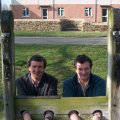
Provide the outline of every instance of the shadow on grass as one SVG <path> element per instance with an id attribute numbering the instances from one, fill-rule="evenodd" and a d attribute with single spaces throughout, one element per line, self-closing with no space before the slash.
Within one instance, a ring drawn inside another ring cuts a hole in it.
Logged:
<path id="1" fill-rule="evenodd" d="M 50 70 L 51 69 L 52 69 L 56 72 L 51 74 L 55 74 L 54 75 L 58 80 L 58 93 L 61 97 L 62 93 L 62 85 L 63 81 L 74 74 L 73 66 L 74 65 L 70 63 L 73 62 L 72 57 L 73 59 L 73 55 L 68 51 L 66 46 L 64 46 L 60 47 L 60 49 L 58 51 L 59 56 L 60 54 L 59 58 L 58 58 L 54 60 L 53 61 L 52 63 L 48 65 Z M 71 62 L 68 62 L 69 61 Z"/>

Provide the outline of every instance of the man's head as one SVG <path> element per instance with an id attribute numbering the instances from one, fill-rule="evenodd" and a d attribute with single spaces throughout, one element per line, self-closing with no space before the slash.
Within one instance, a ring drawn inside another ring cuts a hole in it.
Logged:
<path id="1" fill-rule="evenodd" d="M 79 79 L 84 80 L 88 80 L 89 79 L 92 67 L 92 61 L 88 56 L 84 55 L 79 55 L 75 58 L 74 63 L 74 67 L 77 69 L 75 70 L 77 74 Z"/>
<path id="2" fill-rule="evenodd" d="M 100 110 L 95 110 L 94 112 L 93 110 L 92 116 L 93 114 L 93 119 L 91 120 L 102 120 L 102 111 Z"/>
<path id="3" fill-rule="evenodd" d="M 54 112 L 51 110 L 47 110 L 42 114 L 44 115 L 44 119 L 47 120 L 54 120 Z"/>
<path id="4" fill-rule="evenodd" d="M 69 119 L 72 120 L 80 120 L 79 112 L 75 110 L 71 110 L 68 114 Z"/>
<path id="5" fill-rule="evenodd" d="M 29 71 L 30 72 L 33 79 L 37 79 L 38 78 L 43 74 L 44 70 L 46 67 L 47 63 L 44 57 L 43 57 L 39 55 L 34 55 L 29 59 L 28 63 L 28 67 Z"/>

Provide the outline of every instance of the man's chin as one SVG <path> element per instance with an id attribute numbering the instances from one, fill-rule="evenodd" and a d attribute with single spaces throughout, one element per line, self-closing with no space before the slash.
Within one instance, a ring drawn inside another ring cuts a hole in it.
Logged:
<path id="1" fill-rule="evenodd" d="M 34 75 L 35 80 L 36 79 L 39 79 L 40 77 L 40 75 Z"/>
<path id="2" fill-rule="evenodd" d="M 86 78 L 84 77 L 82 78 L 81 79 L 81 80 L 86 81 L 90 78 Z"/>

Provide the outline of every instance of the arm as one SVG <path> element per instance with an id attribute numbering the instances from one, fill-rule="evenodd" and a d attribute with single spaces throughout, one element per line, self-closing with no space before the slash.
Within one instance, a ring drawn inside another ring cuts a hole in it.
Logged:
<path id="1" fill-rule="evenodd" d="M 58 81 L 55 79 L 54 78 L 50 84 L 48 95 L 51 96 L 57 96 L 57 87 Z"/>
<path id="2" fill-rule="evenodd" d="M 22 96 L 26 95 L 25 96 L 27 95 L 25 90 L 24 87 L 25 86 L 23 82 L 22 83 L 22 79 L 18 79 L 17 81 L 16 79 L 16 85 L 17 91 L 17 95 Z"/>
<path id="3" fill-rule="evenodd" d="M 98 83 L 96 87 L 96 96 L 106 96 L 106 81 L 102 79 L 98 82 Z"/>
<path id="4" fill-rule="evenodd" d="M 66 79 L 63 83 L 63 97 L 74 97 L 74 94 L 72 88 L 73 90 L 72 84 L 67 80 Z"/>

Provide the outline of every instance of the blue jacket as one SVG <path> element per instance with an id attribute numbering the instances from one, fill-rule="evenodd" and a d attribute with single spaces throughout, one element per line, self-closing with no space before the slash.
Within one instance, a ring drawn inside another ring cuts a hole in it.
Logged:
<path id="1" fill-rule="evenodd" d="M 90 78 L 87 89 L 86 90 L 85 96 L 84 96 L 81 85 L 79 84 L 77 78 L 77 74 L 75 74 L 75 75 L 71 77 L 63 82 L 63 97 L 86 97 L 101 96 L 105 96 L 106 94 L 106 81 L 99 77 L 99 76 L 92 74 L 91 73 Z"/>

